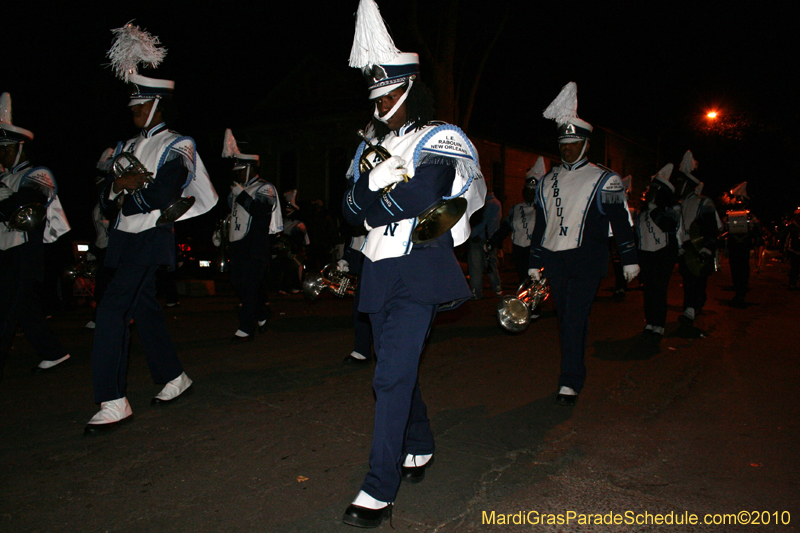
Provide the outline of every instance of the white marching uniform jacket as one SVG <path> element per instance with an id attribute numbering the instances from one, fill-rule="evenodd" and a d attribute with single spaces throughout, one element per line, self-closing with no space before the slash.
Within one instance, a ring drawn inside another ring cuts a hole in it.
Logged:
<path id="1" fill-rule="evenodd" d="M 678 238 L 680 243 L 684 243 L 690 240 L 690 229 L 692 224 L 696 221 L 700 221 L 702 228 L 702 232 L 709 240 L 713 240 L 718 232 L 722 230 L 724 226 L 717 212 L 713 201 L 709 198 L 692 192 L 685 198 L 681 202 L 681 221 Z"/>
<path id="2" fill-rule="evenodd" d="M 566 254 L 575 265 L 582 264 L 581 271 L 602 277 L 607 270 L 609 226 L 612 228 L 623 265 L 637 264 L 636 250 L 624 186 L 621 178 L 610 170 L 597 166 L 584 159 L 571 165 L 563 164 L 552 169 L 539 183 L 537 191 L 537 219 L 531 244 L 530 268 L 543 268 L 547 254 Z"/>
<path id="3" fill-rule="evenodd" d="M 181 197 L 195 196 L 195 204 L 179 219 L 183 220 L 200 215 L 210 210 L 218 202 L 218 197 L 212 185 L 205 166 L 196 149 L 195 141 L 191 138 L 170 130 L 162 123 L 132 139 L 118 144 L 113 157 L 123 152 L 130 152 L 156 177 L 159 169 L 166 163 L 179 158 L 188 170 L 187 181 L 182 186 Z M 162 212 L 158 209 L 149 210 L 139 190 L 132 195 L 144 212 L 127 215 L 121 210 L 113 228 L 129 233 L 138 233 L 154 228 Z M 108 198 L 112 199 L 116 196 L 112 194 Z"/>
<path id="4" fill-rule="evenodd" d="M 13 194 L 19 192 L 22 188 L 30 187 L 43 194 L 47 199 L 45 225 L 43 239 L 43 243 L 52 243 L 71 229 L 57 194 L 57 186 L 51 171 L 44 167 L 34 167 L 27 161 L 0 175 L 1 187 L 6 188 Z M 0 250 L 6 250 L 27 242 L 29 238 L 28 232 L 12 230 L 5 222 L 0 224 Z"/>
<path id="5" fill-rule="evenodd" d="M 675 240 L 675 232 L 664 231 L 653 219 L 652 213 L 655 209 L 648 209 L 639 213 L 636 219 L 636 232 L 638 239 L 638 248 L 643 251 L 650 252 L 654 252 L 662 249 L 669 245 L 671 240 Z M 676 205 L 664 210 L 664 216 L 676 221 L 680 218 L 680 207 Z"/>
<path id="6" fill-rule="evenodd" d="M 486 185 L 480 170 L 477 152 L 471 142 L 459 128 L 449 124 L 433 122 L 417 130 L 412 123 L 408 123 L 395 132 L 391 132 L 377 143 L 388 150 L 390 154 L 404 159 L 410 181 L 414 178 L 416 167 L 427 164 L 443 164 L 455 167 L 455 178 L 448 198 L 462 196 L 468 201 L 466 212 L 450 230 L 455 247 L 469 239 L 471 229 L 468 218 L 483 206 L 486 193 Z M 360 250 L 368 258 L 373 261 L 411 254 L 412 245 L 411 236 L 418 223 L 417 213 L 409 213 L 409 217 L 388 225 L 371 228 L 367 219 L 364 225 L 369 232 Z M 402 213 L 405 209 L 394 200 L 391 191 L 381 197 L 383 208 L 390 214 Z M 360 177 L 359 163 L 367 142 L 361 142 L 347 176 L 357 182 Z M 345 203 L 354 214 L 360 210 L 352 190 L 346 194 Z M 382 160 L 376 157 L 372 162 L 375 167 Z"/>
<path id="7" fill-rule="evenodd" d="M 510 228 L 513 245 L 521 247 L 529 247 L 531 242 L 535 225 L 536 210 L 535 205 L 524 202 L 513 206 L 507 217 L 506 222 Z"/>
<path id="8" fill-rule="evenodd" d="M 269 234 L 277 234 L 284 230 L 281 206 L 276 189 L 272 184 L 255 176 L 244 185 L 243 190 L 249 198 L 245 206 L 237 201 L 238 196 L 231 193 L 228 200 L 231 207 L 231 222 L 229 232 L 229 242 L 236 242 L 244 239 L 250 230 L 254 218 L 247 206 L 253 202 L 259 202 L 268 206 L 271 212 Z"/>

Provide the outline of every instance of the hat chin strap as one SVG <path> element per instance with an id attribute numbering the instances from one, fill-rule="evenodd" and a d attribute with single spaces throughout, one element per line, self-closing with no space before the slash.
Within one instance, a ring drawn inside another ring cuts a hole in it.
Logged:
<path id="1" fill-rule="evenodd" d="M 376 119 L 386 124 L 392 117 L 402 105 L 405 101 L 413 85 L 413 76 L 408 81 L 408 87 L 401 97 L 400 97 L 396 103 L 385 115 L 381 116 L 379 114 L 377 102 L 376 103 L 375 109 L 373 114 Z"/>
<path id="2" fill-rule="evenodd" d="M 582 149 L 578 157 L 572 163 L 568 163 L 562 159 L 562 161 L 566 164 L 571 165 L 576 163 L 582 160 L 585 152 L 586 151 L 587 143 L 586 139 L 582 140 L 584 141 L 580 141 L 583 143 Z"/>
<path id="3" fill-rule="evenodd" d="M 22 152 L 22 146 L 24 143 L 24 141 L 22 142 L 17 143 L 17 152 L 14 163 L 11 168 L 15 168 L 18 164 L 20 160 Z"/>
<path id="4" fill-rule="evenodd" d="M 154 114 L 156 111 L 160 98 L 158 95 L 154 100 L 154 103 L 149 114 L 148 119 L 145 126 L 143 127 L 146 129 L 150 127 Z"/>

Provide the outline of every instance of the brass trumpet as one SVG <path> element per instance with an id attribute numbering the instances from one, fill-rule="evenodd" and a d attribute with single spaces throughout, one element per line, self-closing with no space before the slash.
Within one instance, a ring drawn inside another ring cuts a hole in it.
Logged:
<path id="1" fill-rule="evenodd" d="M 323 290 L 328 290 L 338 297 L 353 296 L 357 286 L 357 276 L 342 271 L 335 262 L 325 266 L 320 273 L 312 273 L 308 274 L 303 282 L 303 295 L 310 300 L 315 300 Z"/>
<path id="2" fill-rule="evenodd" d="M 497 307 L 497 316 L 501 326 L 508 331 L 515 333 L 525 330 L 530 323 L 532 311 L 548 298 L 550 293 L 549 281 L 543 277 L 537 281 L 531 276 L 520 285 L 516 296 L 507 296 L 502 298 Z"/>
<path id="3" fill-rule="evenodd" d="M 147 169 L 131 152 L 122 152 L 114 158 L 112 165 L 112 172 L 115 177 L 120 177 L 126 173 L 148 174 L 147 179 L 149 183 L 153 182 L 152 174 Z M 161 214 L 156 222 L 156 226 L 163 226 L 174 222 L 182 216 L 192 207 L 195 202 L 194 196 L 184 197 L 179 196 L 168 206 L 161 210 Z M 121 194 L 118 198 L 118 207 L 121 208 L 121 202 L 125 199 Z"/>
<path id="4" fill-rule="evenodd" d="M 446 199 L 441 199 L 417 216 L 418 222 L 411 235 L 411 241 L 415 244 L 424 244 L 434 240 L 451 229 L 466 212 L 468 201 L 462 197 Z M 359 159 L 359 169 L 362 173 L 374 168 L 370 156 L 382 162 L 393 156 L 385 147 L 373 144 L 362 129 L 356 133 L 365 141 L 366 146 Z M 386 194 L 394 188 L 395 183 L 383 189 L 382 194 Z M 406 182 L 411 178 L 405 174 L 402 181 Z"/>
<path id="5" fill-rule="evenodd" d="M 18 205 L 9 218 L 7 224 L 10 229 L 17 231 L 25 232 L 35 230 L 45 222 L 47 212 L 47 208 L 44 204 L 38 203 L 30 203 L 22 205 Z M 3 182 L 0 186 L 8 188 Z"/>

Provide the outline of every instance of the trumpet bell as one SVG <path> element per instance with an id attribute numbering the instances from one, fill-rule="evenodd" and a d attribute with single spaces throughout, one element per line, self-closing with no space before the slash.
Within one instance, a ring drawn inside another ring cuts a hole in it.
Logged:
<path id="1" fill-rule="evenodd" d="M 321 273 L 312 272 L 312 273 L 307 274 L 303 282 L 302 288 L 304 297 L 310 300 L 314 300 L 319 297 L 322 291 L 326 286 L 324 283 Z"/>
<path id="2" fill-rule="evenodd" d="M 391 157 L 391 154 L 385 147 L 368 144 L 362 153 L 359 162 L 359 169 L 362 173 L 372 169 L 376 165 L 373 165 L 372 160 L 377 160 L 381 162 Z"/>
<path id="3" fill-rule="evenodd" d="M 315 300 L 323 290 L 327 290 L 338 297 L 343 298 L 346 296 L 354 296 L 357 284 L 357 276 L 342 271 L 337 264 L 333 263 L 325 266 L 320 273 L 311 273 L 307 274 L 303 282 L 303 295 L 310 300 Z"/>
<path id="4" fill-rule="evenodd" d="M 498 304 L 497 311 L 498 319 L 502 327 L 507 330 L 514 333 L 524 331 L 530 323 L 531 312 L 527 305 L 517 297 L 511 296 L 504 296 Z"/>
<path id="5" fill-rule="evenodd" d="M 418 223 L 412 233 L 411 239 L 414 244 L 423 244 L 434 240 L 452 228 L 464 214 L 467 208 L 467 200 L 462 197 L 458 197 L 447 200 L 441 200 L 426 210 L 418 216 Z"/>
<path id="6" fill-rule="evenodd" d="M 19 207 L 11 216 L 7 224 L 13 230 L 25 232 L 37 229 L 46 219 L 47 208 L 43 205 L 39 203 L 31 203 Z"/>
<path id="7" fill-rule="evenodd" d="M 549 281 L 544 277 L 537 281 L 530 277 L 518 287 L 517 296 L 506 296 L 498 303 L 497 312 L 498 320 L 502 328 L 513 333 L 524 331 L 530 323 L 532 311 L 548 298 L 550 293 Z"/>

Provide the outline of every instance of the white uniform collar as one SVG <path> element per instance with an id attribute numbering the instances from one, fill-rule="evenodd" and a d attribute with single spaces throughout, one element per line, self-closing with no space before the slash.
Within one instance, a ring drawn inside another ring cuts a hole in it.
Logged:
<path id="1" fill-rule="evenodd" d="M 20 163 L 11 169 L 10 173 L 16 173 L 24 169 L 25 169 L 26 166 L 30 166 L 31 164 L 30 160 L 28 160 L 21 163 Z"/>
<path id="2" fill-rule="evenodd" d="M 568 164 L 562 161 L 562 166 L 564 169 L 569 171 L 574 170 L 580 168 L 586 164 L 588 164 L 588 158 L 585 157 L 580 160 L 574 163 L 570 164 Z"/>
<path id="3" fill-rule="evenodd" d="M 149 130 L 142 129 L 141 136 L 145 138 L 150 138 L 156 135 L 162 131 L 166 129 L 166 122 L 162 122 Z"/>

